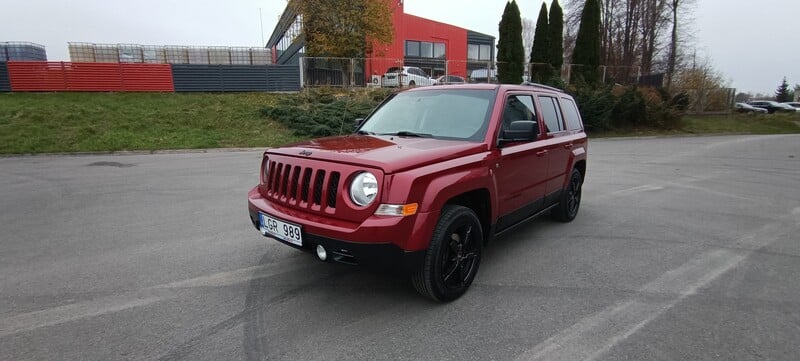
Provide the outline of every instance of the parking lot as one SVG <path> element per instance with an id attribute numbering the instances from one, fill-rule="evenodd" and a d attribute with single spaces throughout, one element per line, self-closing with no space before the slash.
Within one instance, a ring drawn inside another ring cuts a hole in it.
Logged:
<path id="1" fill-rule="evenodd" d="M 576 221 L 565 225 L 542 218 L 503 236 L 486 248 L 476 281 L 465 296 L 449 304 L 437 304 L 418 296 L 407 281 L 345 265 L 323 263 L 312 256 L 260 236 L 247 219 L 246 192 L 258 181 L 260 150 L 113 155 L 0 157 L 0 360 L 683 360 L 797 360 L 800 348 L 800 135 L 613 139 L 592 140 L 582 207 Z"/>

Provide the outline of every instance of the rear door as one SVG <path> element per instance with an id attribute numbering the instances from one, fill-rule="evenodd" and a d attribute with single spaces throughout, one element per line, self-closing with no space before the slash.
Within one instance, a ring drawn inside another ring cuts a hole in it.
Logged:
<path id="1" fill-rule="evenodd" d="M 566 175 L 568 171 L 573 143 L 566 126 L 559 102 L 558 97 L 554 95 L 540 95 L 537 97 L 540 108 L 540 116 L 546 127 L 545 144 L 545 148 L 549 154 L 548 157 L 546 194 L 547 198 L 545 202 L 548 205 L 555 203 L 563 187 Z"/>

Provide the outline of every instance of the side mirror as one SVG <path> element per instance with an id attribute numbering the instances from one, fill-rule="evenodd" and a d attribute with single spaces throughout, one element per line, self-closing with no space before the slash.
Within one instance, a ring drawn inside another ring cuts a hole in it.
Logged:
<path id="1" fill-rule="evenodd" d="M 364 122 L 365 118 L 356 118 L 354 121 L 354 129 L 358 129 L 361 125 Z"/>
<path id="2" fill-rule="evenodd" d="M 539 130 L 538 123 L 535 121 L 520 120 L 522 121 L 512 121 L 508 129 L 503 130 L 501 140 L 503 142 L 527 141 L 534 140 L 539 134 Z"/>

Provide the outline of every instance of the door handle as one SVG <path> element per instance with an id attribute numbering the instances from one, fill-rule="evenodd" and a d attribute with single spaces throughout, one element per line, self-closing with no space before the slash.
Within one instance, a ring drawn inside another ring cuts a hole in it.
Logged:
<path id="1" fill-rule="evenodd" d="M 537 156 L 541 157 L 547 154 L 549 152 L 546 150 L 541 150 L 543 151 L 539 151 L 535 153 Z"/>
<path id="2" fill-rule="evenodd" d="M 573 146 L 573 144 L 565 144 L 564 147 L 566 149 L 571 149 Z"/>

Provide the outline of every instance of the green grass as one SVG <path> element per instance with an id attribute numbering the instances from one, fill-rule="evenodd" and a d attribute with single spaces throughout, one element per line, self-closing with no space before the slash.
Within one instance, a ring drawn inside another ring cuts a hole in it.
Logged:
<path id="1" fill-rule="evenodd" d="M 40 153 L 45 152 L 96 152 L 130 150 L 183 149 L 232 147 L 265 147 L 283 144 L 300 139 L 283 125 L 261 116 L 260 109 L 265 106 L 274 105 L 280 97 L 276 94 L 253 93 L 222 94 L 218 93 L 0 93 L 0 154 Z"/>
<path id="2" fill-rule="evenodd" d="M 688 115 L 683 117 L 679 128 L 670 130 L 658 129 L 620 129 L 590 134 L 594 137 L 654 136 L 695 134 L 699 135 L 722 134 L 795 134 L 800 133 L 800 114 L 766 114 L 762 115 L 740 114 L 731 114 L 729 115 Z"/>
<path id="3" fill-rule="evenodd" d="M 53 152 L 101 152 L 127 150 L 142 150 L 277 146 L 312 136 L 338 132 L 345 125 L 350 128 L 352 119 L 366 112 L 390 93 L 313 90 L 297 94 L 243 93 L 228 94 L 212 93 L 0 93 L 0 154 L 48 153 Z M 734 115 L 717 116 L 685 116 L 677 130 L 630 129 L 591 133 L 593 137 L 702 134 L 775 134 L 800 133 L 800 115 Z"/>

